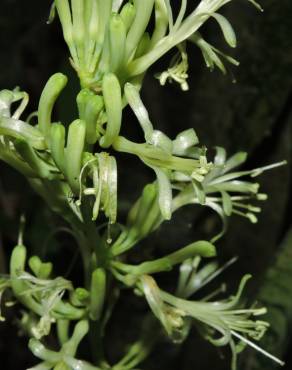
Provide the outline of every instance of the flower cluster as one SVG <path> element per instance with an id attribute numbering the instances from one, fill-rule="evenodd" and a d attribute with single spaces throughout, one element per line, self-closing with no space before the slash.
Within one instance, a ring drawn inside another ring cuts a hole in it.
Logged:
<path id="1" fill-rule="evenodd" d="M 179 48 L 182 59 L 174 58 L 167 72 L 162 74 L 160 80 L 163 85 L 168 78 L 180 83 L 183 89 L 187 89 L 187 62 L 184 43 L 189 40 L 201 48 L 208 67 L 215 64 L 224 71 L 223 65 L 216 54 L 217 50 L 202 39 L 198 40 L 198 29 L 211 17 L 215 19 L 220 27 L 227 43 L 232 47 L 236 47 L 236 39 L 235 34 L 228 20 L 216 12 L 223 6 L 232 0 L 223 0 L 213 1 L 203 0 L 190 14 L 186 15 L 187 5 L 187 0 L 182 0 L 179 12 L 175 20 L 170 0 L 152 0 L 128 2 L 120 1 L 81 1 L 55 0 L 52 10 L 56 8 L 61 22 L 64 38 L 70 51 L 72 64 L 77 72 L 83 87 L 89 87 L 97 91 L 102 91 L 102 83 L 103 75 L 110 72 L 116 74 L 120 82 L 139 82 L 149 67 L 158 59 L 174 47 Z M 146 30 L 153 11 L 155 18 L 154 28 L 151 34 Z M 54 12 L 51 12 L 50 22 L 53 18 Z M 226 58 L 233 63 L 232 58 Z"/>
<path id="2" fill-rule="evenodd" d="M 262 308 L 242 308 L 240 300 L 244 286 L 249 276 L 243 278 L 236 295 L 226 300 L 212 300 L 223 288 L 200 300 L 190 300 L 191 296 L 226 268 L 231 262 L 220 269 L 213 260 L 198 271 L 200 259 L 216 257 L 215 241 L 226 231 L 227 218 L 233 214 L 242 216 L 256 223 L 256 214 L 261 210 L 251 202 L 266 199 L 266 194 L 259 193 L 259 184 L 252 179 L 266 170 L 279 166 L 282 162 L 252 170 L 235 170 L 246 161 L 246 153 L 241 152 L 227 158 L 224 148 L 217 148 L 214 160 L 210 159 L 206 148 L 201 145 L 194 129 L 183 130 L 173 139 L 155 127 L 140 95 L 143 78 L 149 67 L 162 56 L 174 48 L 178 49 L 167 70 L 158 76 L 161 85 L 174 81 L 184 90 L 189 89 L 187 43 L 195 44 L 201 51 L 208 68 L 218 67 L 225 73 L 224 59 L 237 66 L 237 61 L 223 53 L 203 39 L 199 29 L 211 18 L 217 22 L 229 47 L 236 47 L 236 37 L 230 22 L 217 11 L 232 0 L 201 0 L 196 8 L 187 13 L 187 0 L 181 0 L 178 13 L 175 18 L 170 0 L 55 0 L 52 7 L 49 22 L 58 14 L 71 56 L 70 61 L 80 80 L 81 88 L 76 98 L 78 114 L 75 120 L 68 125 L 53 119 L 53 110 L 56 102 L 67 83 L 67 77 L 61 73 L 54 74 L 47 82 L 40 97 L 38 110 L 25 120 L 21 117 L 28 103 L 28 94 L 17 89 L 0 91 L 0 158 L 25 176 L 35 191 L 43 197 L 51 209 L 63 217 L 68 223 L 79 248 L 84 272 L 83 286 L 75 289 L 70 281 L 62 277 L 53 277 L 52 264 L 43 262 L 37 255 L 28 259 L 30 272 L 26 272 L 27 250 L 23 243 L 21 231 L 18 244 L 11 254 L 9 276 L 0 279 L 0 299 L 6 289 L 22 307 L 23 316 L 19 323 L 20 328 L 30 337 L 29 348 L 42 362 L 33 369 L 132 370 L 147 357 L 158 339 L 151 334 L 153 320 L 147 320 L 140 339 L 132 345 L 116 365 L 111 365 L 98 353 L 94 366 L 76 358 L 79 344 L 90 328 L 93 344 L 101 342 L 121 289 L 129 288 L 145 297 L 154 315 L 174 342 L 183 342 L 193 324 L 209 342 L 217 346 L 230 345 L 233 355 L 233 370 L 236 366 L 236 354 L 243 348 L 242 343 L 252 346 L 277 362 L 282 363 L 255 345 L 250 339 L 259 340 L 269 325 L 256 318 L 266 311 Z M 195 241 L 155 260 L 143 261 L 135 265 L 128 263 L 126 252 L 137 246 L 166 220 L 170 220 L 176 210 L 190 204 L 209 207 L 219 215 L 223 222 L 223 230 L 209 241 Z M 120 223 L 118 208 L 118 155 L 121 152 L 136 156 L 153 171 L 153 182 L 145 186 L 140 196 L 130 209 L 125 224 Z M 121 135 L 123 111 L 127 105 L 133 111 L 144 135 L 144 141 L 139 144 Z M 169 271 L 179 264 L 180 271 L 176 295 L 161 290 L 151 275 Z M 49 349 L 48 335 L 59 342 L 59 351 Z M 74 322 L 74 331 L 70 337 L 70 322 Z M 19 103 L 18 108 L 12 113 L 13 103 Z M 248 0 L 257 6 L 254 0 Z"/>

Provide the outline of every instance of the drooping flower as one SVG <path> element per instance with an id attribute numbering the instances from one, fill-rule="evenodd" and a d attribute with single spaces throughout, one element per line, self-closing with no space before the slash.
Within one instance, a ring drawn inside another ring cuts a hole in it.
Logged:
<path id="1" fill-rule="evenodd" d="M 283 365 L 283 362 L 263 350 L 250 340 L 260 340 L 269 326 L 267 322 L 257 319 L 257 317 L 266 313 L 266 309 L 253 307 L 249 308 L 242 308 L 240 304 L 240 299 L 245 285 L 251 276 L 247 275 L 243 277 L 236 294 L 225 300 L 219 301 L 197 301 L 180 298 L 160 289 L 153 278 L 148 275 L 144 275 L 141 279 L 141 288 L 152 311 L 161 323 L 169 336 L 175 341 L 180 341 L 184 340 L 192 324 L 198 329 L 201 335 L 215 346 L 222 346 L 229 345 L 232 352 L 232 370 L 236 369 L 236 361 L 237 353 L 243 349 L 243 344 L 249 345 L 256 349 L 278 363 Z"/>

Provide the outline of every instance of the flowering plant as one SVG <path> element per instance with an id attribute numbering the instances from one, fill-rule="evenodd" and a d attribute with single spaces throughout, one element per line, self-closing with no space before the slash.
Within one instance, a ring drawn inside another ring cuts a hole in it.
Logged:
<path id="1" fill-rule="evenodd" d="M 25 176 L 33 188 L 47 203 L 50 208 L 65 219 L 77 241 L 82 258 L 84 277 L 82 287 L 74 287 L 71 281 L 54 275 L 52 262 L 43 262 L 38 256 L 27 257 L 27 251 L 23 239 L 24 220 L 22 220 L 18 244 L 13 250 L 10 261 L 10 274 L 0 279 L 0 292 L 9 291 L 10 296 L 22 307 L 22 319 L 17 323 L 29 338 L 29 349 L 42 362 L 30 369 L 99 369 L 132 370 L 149 356 L 157 341 L 165 335 L 178 344 L 185 340 L 192 326 L 207 340 L 216 346 L 230 345 L 232 352 L 232 370 L 236 369 L 236 355 L 248 344 L 278 363 L 282 362 L 256 345 L 253 341 L 262 338 L 269 324 L 256 318 L 265 312 L 265 308 L 242 308 L 242 290 L 250 275 L 243 277 L 236 295 L 224 300 L 213 299 L 223 292 L 221 288 L 205 298 L 194 300 L 193 294 L 224 270 L 213 261 L 198 269 L 202 259 L 216 257 L 216 241 L 226 232 L 228 218 L 233 214 L 243 216 L 255 224 L 260 207 L 252 203 L 265 200 L 267 195 L 259 192 L 259 184 L 252 179 L 264 171 L 283 164 L 282 162 L 248 171 L 236 170 L 246 159 L 246 153 L 240 152 L 228 158 L 224 149 L 218 146 L 214 159 L 209 159 L 206 148 L 201 145 L 194 129 L 185 130 L 172 139 L 155 127 L 140 96 L 144 76 L 151 65 L 172 49 L 178 49 L 168 69 L 157 76 L 161 85 L 176 81 L 183 91 L 189 89 L 187 43 L 195 44 L 201 51 L 207 67 L 211 69 L 217 67 L 226 74 L 223 60 L 238 66 L 236 60 L 220 51 L 205 40 L 199 31 L 211 17 L 217 22 L 228 45 L 236 47 L 236 37 L 230 22 L 218 11 L 231 0 L 201 0 L 198 6 L 188 13 L 186 0 L 181 1 L 179 12 L 175 18 L 170 0 L 125 1 L 121 0 L 55 0 L 52 5 L 49 23 L 58 15 L 70 54 L 70 61 L 80 80 L 80 91 L 76 97 L 78 116 L 67 128 L 63 122 L 55 122 L 52 114 L 55 103 L 67 83 L 67 77 L 61 73 L 53 74 L 42 91 L 36 116 L 37 124 L 33 126 L 31 117 L 24 121 L 22 115 L 28 103 L 28 94 L 18 89 L 0 91 L 0 158 Z M 151 234 L 166 220 L 170 220 L 174 212 L 187 205 L 197 205 L 209 207 L 219 215 L 223 224 L 222 230 L 207 241 L 200 240 L 182 247 L 163 257 L 133 265 L 127 262 L 130 251 Z M 109 363 L 102 350 L 104 334 L 116 301 L 114 292 L 130 289 L 148 303 L 154 317 L 146 317 L 140 339 L 129 347 L 124 356 L 115 364 Z M 145 185 L 141 195 L 129 210 L 126 224 L 118 222 L 118 165 L 120 152 L 136 156 L 155 173 L 154 182 Z M 144 143 L 137 143 L 121 135 L 123 111 L 127 105 L 132 109 L 145 138 Z M 157 273 L 165 273 L 179 265 L 179 278 L 176 292 L 170 293 L 160 288 L 152 276 Z M 91 338 L 93 353 L 91 363 L 77 358 L 79 343 L 87 336 Z M 48 336 L 55 338 L 58 350 L 49 349 Z M 154 339 L 151 333 L 159 321 L 162 329 Z M 104 217 L 109 221 L 107 231 L 101 226 Z M 18 102 L 20 106 L 14 111 L 13 104 Z M 154 25 L 152 31 L 149 25 L 153 19 Z M 257 8 L 261 9 L 258 4 L 250 0 Z"/>

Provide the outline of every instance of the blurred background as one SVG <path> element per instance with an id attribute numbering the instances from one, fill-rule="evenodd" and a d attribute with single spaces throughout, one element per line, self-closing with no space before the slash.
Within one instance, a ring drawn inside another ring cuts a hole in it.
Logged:
<path id="1" fill-rule="evenodd" d="M 238 48 L 231 51 L 227 49 L 217 25 L 211 21 L 201 30 L 207 40 L 239 60 L 241 64 L 238 68 L 231 68 L 226 77 L 218 71 L 209 72 L 204 65 L 201 54 L 194 46 L 189 48 L 190 69 L 189 92 L 183 92 L 174 83 L 161 88 L 154 75 L 168 67 L 169 57 L 162 60 L 147 74 L 142 94 L 154 125 L 173 138 L 181 131 L 191 127 L 195 129 L 202 145 L 208 146 L 211 159 L 215 146 L 224 146 L 230 155 L 238 151 L 247 151 L 249 155 L 245 168 L 249 169 L 287 159 L 287 165 L 264 174 L 258 178 L 263 192 L 268 193 L 269 199 L 264 203 L 258 224 L 254 225 L 241 218 L 233 217 L 229 224 L 229 231 L 218 243 L 219 257 L 222 263 L 235 256 L 240 258 L 222 277 L 232 293 L 244 273 L 252 273 L 254 278 L 248 289 L 249 299 L 262 301 L 269 309 L 268 318 L 271 322 L 271 329 L 261 345 L 287 361 L 286 369 L 292 369 L 292 363 L 288 355 L 292 348 L 291 335 L 292 313 L 292 185 L 291 179 L 292 161 L 292 1 L 265 0 L 264 4 L 265 12 L 261 14 L 245 0 L 235 1 L 224 9 L 224 13 L 233 25 L 238 39 Z M 40 94 L 46 81 L 53 73 L 60 71 L 68 75 L 70 83 L 63 93 L 55 113 L 58 120 L 68 123 L 76 117 L 75 97 L 78 91 L 78 82 L 68 62 L 68 54 L 62 39 L 58 19 L 51 25 L 46 24 L 51 0 L 1 0 L 0 15 L 0 89 L 13 89 L 16 85 L 30 94 L 30 103 L 25 115 L 36 110 Z M 68 270 L 63 261 L 73 260 L 69 273 L 78 281 L 78 265 L 74 264 L 74 242 L 66 233 L 55 236 L 54 230 L 65 226 L 32 191 L 23 177 L 1 162 L 0 167 L 0 272 L 5 275 L 11 251 L 16 242 L 20 214 L 25 213 L 27 221 L 25 241 L 31 255 L 37 253 L 55 261 L 55 271 L 61 273 Z M 219 350 L 200 339 L 194 330 L 183 345 L 177 346 L 165 342 L 158 346 L 144 368 L 151 370 L 177 369 L 186 370 L 229 369 L 230 358 L 228 349 Z M 165 224 L 139 252 L 146 256 L 155 257 L 193 240 L 206 237 L 220 227 L 219 219 L 209 212 L 195 207 L 187 207 L 176 214 L 172 221 Z M 0 324 L 0 346 L 1 370 L 23 370 L 36 362 L 28 352 L 26 338 L 18 336 L 15 311 L 9 309 L 6 322 Z M 114 358 L 126 339 L 136 332 L 135 325 L 147 308 L 127 293 L 122 299 L 107 337 L 109 356 Z M 127 156 L 118 158 L 119 174 L 120 218 L 124 217 L 125 210 L 139 195 L 144 184 L 153 180 L 153 174 L 136 160 Z M 241 358 L 240 370 L 273 370 L 274 364 L 248 350 Z M 138 125 L 131 113 L 125 111 L 124 133 L 136 140 L 142 139 Z M 174 284 L 173 275 L 161 281 L 167 286 Z M 137 312 L 129 317 L 129 310 Z"/>

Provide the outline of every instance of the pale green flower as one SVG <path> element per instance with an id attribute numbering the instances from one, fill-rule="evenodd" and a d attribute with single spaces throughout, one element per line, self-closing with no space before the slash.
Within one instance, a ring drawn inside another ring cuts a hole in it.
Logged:
<path id="1" fill-rule="evenodd" d="M 116 73 L 121 83 L 142 79 L 148 68 L 166 53 L 175 47 L 182 48 L 183 43 L 189 40 L 200 47 L 208 67 L 216 65 L 224 72 L 224 67 L 218 56 L 221 52 L 204 41 L 198 41 L 194 36 L 209 18 L 215 19 L 221 29 L 226 42 L 232 47 L 236 47 L 236 39 L 235 34 L 228 20 L 217 12 L 226 4 L 233 0 L 202 0 L 194 10 L 187 14 L 187 0 L 182 0 L 176 19 L 173 13 L 171 0 L 136 0 L 132 2 L 126 1 L 90 1 L 86 2 L 63 0 L 55 0 L 50 17 L 49 22 L 53 19 L 56 7 L 63 30 L 63 34 L 71 55 L 71 62 L 78 74 L 83 87 L 89 87 L 99 92 L 101 88 L 101 83 L 104 73 Z M 184 91 L 188 89 L 187 78 L 187 72 L 188 66 L 186 53 L 182 51 L 182 60 L 175 58 L 167 71 L 161 74 L 160 81 L 163 85 L 167 80 L 173 80 L 179 83 Z M 153 32 L 149 34 L 147 27 L 153 13 L 155 21 Z M 237 64 L 235 60 L 230 57 L 225 57 L 230 63 Z M 248 0 L 259 8 L 254 0 Z"/>
<path id="2" fill-rule="evenodd" d="M 241 308 L 240 301 L 243 289 L 247 281 L 252 276 L 248 275 L 243 277 L 236 294 L 228 299 L 220 301 L 196 301 L 179 298 L 160 289 L 153 278 L 148 275 L 144 275 L 141 279 L 142 290 L 155 316 L 159 319 L 169 336 L 175 341 L 180 341 L 184 340 L 189 331 L 191 322 L 195 326 L 204 337 L 215 346 L 221 346 L 230 345 L 233 357 L 232 364 L 232 369 L 236 369 L 236 358 L 238 350 L 243 350 L 242 343 L 253 347 L 278 363 L 283 365 L 282 361 L 267 353 L 250 340 L 259 340 L 265 333 L 269 325 L 268 323 L 257 319 L 257 316 L 265 314 L 266 308 Z"/>
<path id="3" fill-rule="evenodd" d="M 52 369 L 67 370 L 71 369 L 76 370 L 100 370 L 100 368 L 94 366 L 85 361 L 81 360 L 75 358 L 79 344 L 88 332 L 89 328 L 88 322 L 85 320 L 83 320 L 78 322 L 75 326 L 73 333 L 70 339 L 64 343 L 59 351 L 54 351 L 46 348 L 41 342 L 36 339 L 30 339 L 29 343 L 29 347 L 32 353 L 37 357 L 44 361 L 28 370 L 37 370 L 44 369 L 48 370 Z"/>

